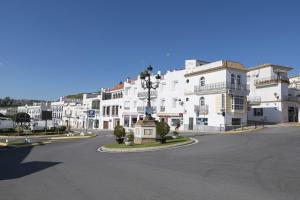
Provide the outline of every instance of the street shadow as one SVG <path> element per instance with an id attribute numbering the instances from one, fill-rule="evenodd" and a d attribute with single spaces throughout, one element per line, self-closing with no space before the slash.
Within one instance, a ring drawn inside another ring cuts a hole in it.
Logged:
<path id="1" fill-rule="evenodd" d="M 26 147 L 22 148 L 14 148 L 3 150 L 0 151 L 0 181 L 2 180 L 6 180 L 20 178 L 37 172 L 59 164 L 61 163 L 59 162 L 53 162 L 37 161 L 33 161 L 22 163 L 22 162 L 28 155 L 31 151 L 33 147 Z"/>

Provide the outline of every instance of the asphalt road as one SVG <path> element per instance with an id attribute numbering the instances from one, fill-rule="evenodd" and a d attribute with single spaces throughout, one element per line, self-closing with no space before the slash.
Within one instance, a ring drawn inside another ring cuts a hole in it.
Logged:
<path id="1" fill-rule="evenodd" d="M 96 151 L 98 147 L 114 139 L 106 133 L 95 138 L 72 141 L 60 141 L 48 145 L 31 148 L 0 150 L 0 200 L 10 200 L 14 199 L 27 200 L 55 199 L 60 200 L 88 200 L 92 199 L 115 200 L 155 200 L 159 199 L 198 200 L 277 200 L 300 199 L 300 127 L 284 127 L 282 128 L 268 128 L 255 133 L 227 135 L 215 135 L 197 136 L 199 143 L 191 146 L 174 149 L 153 152 L 116 154 L 108 153 L 101 153 Z"/>

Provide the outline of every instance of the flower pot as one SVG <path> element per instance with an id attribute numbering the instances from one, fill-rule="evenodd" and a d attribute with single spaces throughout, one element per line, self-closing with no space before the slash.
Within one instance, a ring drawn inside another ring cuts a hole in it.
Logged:
<path id="1" fill-rule="evenodd" d="M 133 141 L 126 141 L 125 144 L 127 146 L 132 146 L 133 145 Z"/>
<path id="2" fill-rule="evenodd" d="M 116 138 L 116 141 L 119 143 L 117 144 L 122 144 L 124 142 L 124 138 Z"/>

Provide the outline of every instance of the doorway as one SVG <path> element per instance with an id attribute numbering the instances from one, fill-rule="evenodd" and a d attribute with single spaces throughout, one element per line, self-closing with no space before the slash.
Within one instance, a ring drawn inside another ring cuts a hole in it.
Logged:
<path id="1" fill-rule="evenodd" d="M 191 117 L 190 116 L 189 121 L 188 130 L 193 130 L 193 118 Z"/>
<path id="2" fill-rule="evenodd" d="M 291 122 L 298 122 L 298 108 L 296 107 L 289 107 L 288 110 L 288 121 Z"/>
<path id="3" fill-rule="evenodd" d="M 108 121 L 103 121 L 103 129 L 108 129 L 109 123 Z"/>

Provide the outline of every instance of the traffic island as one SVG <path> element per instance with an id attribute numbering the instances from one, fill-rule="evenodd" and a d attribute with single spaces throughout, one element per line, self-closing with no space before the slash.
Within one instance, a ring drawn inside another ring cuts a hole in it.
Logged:
<path id="1" fill-rule="evenodd" d="M 6 143 L 1 142 L 0 145 L 2 148 L 17 148 L 26 147 L 37 146 L 49 144 L 52 142 L 48 141 L 44 141 L 34 142 L 30 143 L 32 142 L 18 141 L 12 141 L 10 142 L 6 142 L 8 143 L 4 142 Z"/>
<path id="2" fill-rule="evenodd" d="M 127 145 L 123 143 L 119 144 L 116 143 L 108 144 L 99 148 L 98 151 L 103 152 L 119 153 L 128 152 L 139 152 L 154 151 L 179 147 L 185 146 L 197 143 L 199 141 L 195 139 L 188 137 L 179 137 L 181 138 L 171 139 L 167 139 L 165 143 L 162 143 L 159 141 L 141 144 L 134 144 L 130 146 L 127 146 Z"/>

